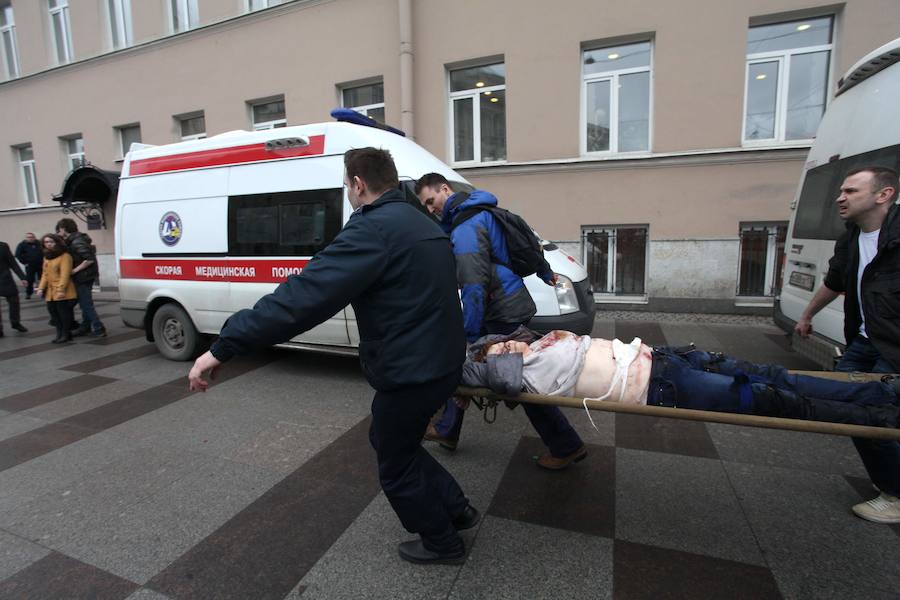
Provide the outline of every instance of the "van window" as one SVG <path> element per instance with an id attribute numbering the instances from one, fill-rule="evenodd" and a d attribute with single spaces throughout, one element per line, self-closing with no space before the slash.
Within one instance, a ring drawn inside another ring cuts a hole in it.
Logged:
<path id="1" fill-rule="evenodd" d="M 229 256 L 312 256 L 331 242 L 341 228 L 342 189 L 314 190 L 233 196 L 229 197 L 228 232 Z"/>
<path id="2" fill-rule="evenodd" d="M 794 239 L 807 239 L 836 240 L 845 229 L 844 223 L 840 218 L 835 201 L 846 173 L 854 169 L 865 166 L 885 166 L 897 170 L 900 166 L 900 144 L 840 159 L 809 170 L 806 174 L 798 203 L 792 235 Z"/>

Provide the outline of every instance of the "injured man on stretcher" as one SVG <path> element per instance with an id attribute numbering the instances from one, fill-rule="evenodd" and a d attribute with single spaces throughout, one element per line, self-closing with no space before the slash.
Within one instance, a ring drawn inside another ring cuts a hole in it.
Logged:
<path id="1" fill-rule="evenodd" d="M 629 344 L 555 330 L 542 337 L 523 326 L 510 335 L 487 335 L 469 346 L 461 384 L 473 387 L 487 387 L 502 395 L 514 396 L 523 391 L 545 395 L 556 395 L 637 404 L 779 417 L 872 426 L 898 428 L 900 380 L 887 376 L 882 381 L 846 382 L 789 373 L 784 367 L 751 363 L 722 354 L 703 351 L 693 347 L 649 347 L 636 338 Z"/>

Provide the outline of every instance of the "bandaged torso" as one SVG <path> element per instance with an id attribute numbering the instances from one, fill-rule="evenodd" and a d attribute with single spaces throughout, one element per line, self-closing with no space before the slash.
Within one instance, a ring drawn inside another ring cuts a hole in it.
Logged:
<path id="1" fill-rule="evenodd" d="M 593 339 L 588 336 L 578 336 L 568 332 L 554 331 L 530 344 L 531 353 L 524 357 L 523 382 L 528 391 L 541 394 L 571 396 L 585 398 L 602 398 L 606 400 L 634 404 L 646 404 L 652 361 L 651 349 L 637 340 L 631 346 L 615 340 Z"/>

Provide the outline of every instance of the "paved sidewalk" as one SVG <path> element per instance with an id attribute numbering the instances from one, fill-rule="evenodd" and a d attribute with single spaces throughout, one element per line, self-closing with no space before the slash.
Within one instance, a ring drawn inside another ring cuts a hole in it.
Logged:
<path id="1" fill-rule="evenodd" d="M 850 440 L 844 438 L 595 412 L 600 432 L 594 431 L 582 411 L 566 411 L 589 445 L 588 459 L 561 473 L 543 472 L 533 464 L 542 447 L 521 410 L 499 409 L 496 424 L 486 424 L 475 409 L 468 415 L 459 450 L 451 454 L 429 444 L 428 449 L 451 470 L 486 518 L 463 536 L 471 552 L 463 566 L 413 566 L 396 557 L 396 544 L 408 538 L 379 489 L 367 433 L 371 395 L 354 359 L 273 350 L 228 364 L 208 394 L 189 393 L 185 377 L 190 364 L 164 361 L 139 332 L 122 326 L 113 293 L 98 296 L 98 309 L 111 335 L 103 339 L 82 338 L 63 348 L 52 344 L 44 305 L 33 300 L 22 303 L 28 335 L 9 331 L 0 346 L 0 598 L 254 599 L 691 598 L 900 598 L 900 528 L 874 524 L 853 517 L 849 506 L 874 495 Z M 785 336 L 765 319 L 607 312 L 598 314 L 594 335 L 630 340 L 635 335 L 652 344 L 696 342 L 697 346 L 805 370 L 816 367 L 789 350 Z"/>

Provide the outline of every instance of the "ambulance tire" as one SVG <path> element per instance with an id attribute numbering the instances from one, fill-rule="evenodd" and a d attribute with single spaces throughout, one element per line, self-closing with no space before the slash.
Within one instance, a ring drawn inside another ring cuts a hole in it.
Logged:
<path id="1" fill-rule="evenodd" d="M 185 310 L 176 304 L 168 303 L 159 308 L 154 315 L 152 322 L 152 330 L 155 343 L 160 353 L 168 359 L 176 361 L 188 361 L 196 357 L 203 341 L 199 333 Z"/>

